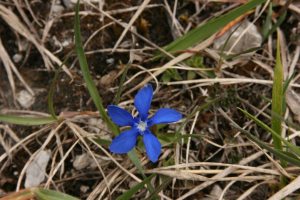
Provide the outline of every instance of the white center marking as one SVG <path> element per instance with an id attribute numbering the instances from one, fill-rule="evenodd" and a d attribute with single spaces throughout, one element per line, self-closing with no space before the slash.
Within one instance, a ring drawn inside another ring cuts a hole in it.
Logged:
<path id="1" fill-rule="evenodd" d="M 137 128 L 142 131 L 145 131 L 147 126 L 147 123 L 142 121 L 141 120 L 138 124 Z"/>

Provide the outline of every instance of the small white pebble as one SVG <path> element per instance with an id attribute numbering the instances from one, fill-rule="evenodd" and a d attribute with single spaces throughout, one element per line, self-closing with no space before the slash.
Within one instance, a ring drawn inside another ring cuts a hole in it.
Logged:
<path id="1" fill-rule="evenodd" d="M 13 55 L 13 60 L 15 63 L 19 63 L 22 59 L 24 57 L 20 54 L 17 54 Z"/>

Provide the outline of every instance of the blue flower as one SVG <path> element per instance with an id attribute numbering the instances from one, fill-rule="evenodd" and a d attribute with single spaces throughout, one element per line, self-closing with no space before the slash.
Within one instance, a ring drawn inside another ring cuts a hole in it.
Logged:
<path id="1" fill-rule="evenodd" d="M 161 145 L 158 139 L 150 132 L 149 127 L 155 124 L 168 123 L 175 122 L 182 119 L 182 115 L 178 111 L 168 108 L 163 108 L 158 110 L 152 118 L 148 119 L 148 113 L 152 99 L 153 95 L 153 89 L 151 85 L 147 85 L 139 91 L 134 100 L 134 104 L 136 108 L 139 113 L 139 117 L 133 117 L 130 113 L 123 109 L 119 107 L 114 105 L 110 105 L 107 107 L 108 113 L 114 123 L 120 126 L 131 126 L 131 130 L 124 131 L 113 140 L 110 146 L 110 151 L 121 154 L 126 153 L 132 150 L 135 146 L 138 135 L 142 135 L 146 150 L 148 156 L 152 162 L 156 162 L 161 152 Z"/>

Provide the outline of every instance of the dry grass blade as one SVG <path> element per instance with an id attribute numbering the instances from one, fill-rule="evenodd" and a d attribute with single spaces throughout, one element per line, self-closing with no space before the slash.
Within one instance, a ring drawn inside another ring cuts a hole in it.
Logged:
<path id="1" fill-rule="evenodd" d="M 152 74 L 156 77 L 163 73 L 165 70 L 174 65 L 194 55 L 193 53 L 184 53 L 171 60 L 169 62 L 162 66 L 160 70 L 156 71 L 156 72 Z M 198 51 L 202 50 L 210 45 L 211 45 L 215 38 L 216 34 L 215 34 L 210 37 L 194 47 L 194 48 L 191 49 L 191 51 Z M 124 94 L 125 95 L 129 94 L 136 90 L 140 88 L 147 83 L 152 79 L 152 77 L 148 77 L 140 83 Z M 156 93 L 156 90 L 155 91 Z"/>
<path id="2" fill-rule="evenodd" d="M 49 64 L 46 55 L 48 55 L 52 61 L 56 63 L 60 66 L 62 62 L 48 50 L 42 45 L 38 42 L 38 41 L 31 33 L 20 21 L 16 15 L 11 11 L 5 7 L 0 4 L 0 15 L 9 26 L 14 30 L 34 44 L 42 56 L 45 65 L 48 70 L 50 70 Z M 73 77 L 69 70 L 64 66 L 63 65 L 63 69 L 73 80 Z"/>
<path id="3" fill-rule="evenodd" d="M 149 5 L 150 0 L 144 0 L 142 4 L 140 6 L 137 11 L 131 19 L 129 23 L 127 24 L 125 29 L 122 33 L 115 45 L 112 51 L 113 53 L 114 51 L 119 45 L 128 31 L 135 21 L 139 16 L 145 8 L 147 5 L 148 3 Z"/>
<path id="4" fill-rule="evenodd" d="M 269 198 L 268 200 L 275 200 L 282 199 L 293 192 L 300 188 L 300 176 L 299 176 L 289 184 L 287 185 L 276 193 L 276 194 Z"/>

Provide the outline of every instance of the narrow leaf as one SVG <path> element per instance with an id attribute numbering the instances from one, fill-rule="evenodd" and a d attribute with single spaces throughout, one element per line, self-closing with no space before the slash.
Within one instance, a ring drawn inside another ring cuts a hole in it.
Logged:
<path id="1" fill-rule="evenodd" d="M 120 196 L 115 200 L 127 200 L 131 198 L 136 192 L 137 194 L 137 191 L 141 189 L 145 184 L 150 182 L 152 178 L 156 175 L 156 174 L 157 173 L 153 174 L 144 180 L 133 187 L 124 193 L 124 194 Z"/>
<path id="2" fill-rule="evenodd" d="M 54 111 L 53 106 L 53 96 L 55 84 L 57 78 L 60 71 L 67 61 L 76 50 L 77 50 L 78 46 L 73 50 L 72 51 L 62 63 L 58 69 L 57 70 L 53 79 L 50 90 L 49 94 L 48 101 L 49 112 L 53 118 L 57 120 L 57 118 Z"/>
<path id="3" fill-rule="evenodd" d="M 201 106 L 197 109 L 184 120 L 181 124 L 177 131 L 176 130 L 175 138 L 178 138 L 183 127 L 188 121 L 191 118 L 199 111 L 206 108 L 210 106 L 216 102 L 220 100 L 220 97 L 218 97 L 209 102 Z"/>
<path id="4" fill-rule="evenodd" d="M 283 70 L 280 55 L 280 49 L 279 40 L 278 38 L 277 47 L 277 52 L 276 63 L 274 71 L 273 89 L 272 92 L 272 111 L 280 116 L 282 116 L 282 112 L 283 88 Z M 281 124 L 281 120 L 276 117 L 277 116 L 271 115 L 271 127 L 274 132 L 280 136 L 281 136 L 281 131 L 282 129 Z M 274 136 L 276 135 L 272 135 L 275 149 L 282 150 L 282 144 L 281 140 L 276 137 Z M 285 166 L 286 168 L 286 162 L 282 161 L 281 162 L 284 168 Z"/>
<path id="5" fill-rule="evenodd" d="M 150 200 L 155 196 L 161 191 L 169 185 L 173 179 L 172 177 L 168 177 L 160 186 L 156 188 L 154 192 L 146 199 L 144 200 Z"/>
<path id="6" fill-rule="evenodd" d="M 129 152 L 127 154 L 130 159 L 134 165 L 138 168 L 141 173 L 142 176 L 144 180 L 147 179 L 147 178 L 144 173 L 143 169 L 137 154 L 135 148 L 133 149 Z M 154 191 L 154 189 L 152 185 L 148 182 L 147 183 L 147 187 L 150 193 L 153 193 Z M 157 198 L 158 197 L 154 198 L 157 199 Z"/>
<path id="7" fill-rule="evenodd" d="M 263 148 L 268 150 L 270 152 L 277 156 L 279 158 L 297 166 L 300 167 L 300 163 L 299 159 L 294 159 L 294 158 L 287 155 L 286 154 L 276 150 L 277 149 L 272 148 L 254 136 L 250 133 L 239 127 L 234 125 L 232 125 L 232 127 L 238 130 L 246 135 L 249 139 L 253 141 L 259 145 Z"/>
<path id="8" fill-rule="evenodd" d="M 84 52 L 83 47 L 78 45 L 82 44 L 81 39 L 80 31 L 79 14 L 79 0 L 78 0 L 76 8 L 75 19 L 75 26 L 74 30 L 75 34 L 75 38 L 76 46 L 80 47 L 77 48 L 78 59 L 81 67 L 82 73 L 88 89 L 93 100 L 96 106 L 104 120 L 107 124 L 111 130 L 116 136 L 120 133 L 118 129 L 114 123 L 112 123 L 112 122 L 106 113 L 101 100 L 100 96 L 91 76 L 89 72 L 87 61 Z"/>
<path id="9" fill-rule="evenodd" d="M 127 65 L 127 66 L 124 71 L 122 76 L 120 84 L 117 95 L 117 99 L 115 105 L 118 105 L 120 100 L 121 92 L 124 81 L 128 70 L 131 64 L 130 61 Z"/>
<path id="10" fill-rule="evenodd" d="M 53 117 L 39 118 L 35 118 L 23 117 L 8 115 L 4 115 L 0 114 L 0 121 L 2 121 L 15 124 L 24 125 L 40 125 L 52 123 L 56 121 L 56 119 L 52 118 Z"/>
<path id="11" fill-rule="evenodd" d="M 176 139 L 175 144 L 177 142 L 181 139 L 191 137 L 199 137 L 212 138 L 210 137 L 205 135 L 193 134 L 188 134 L 186 135 L 181 135 L 178 137 Z"/>
<path id="12" fill-rule="evenodd" d="M 300 149 L 296 146 L 286 140 L 279 135 L 273 130 L 265 124 L 258 119 L 247 112 L 239 108 L 238 109 L 240 110 L 250 118 L 257 124 L 264 129 L 272 134 L 272 136 L 276 137 L 277 139 L 281 141 L 287 146 L 295 153 L 299 156 L 300 156 Z"/>
<path id="13" fill-rule="evenodd" d="M 230 59 L 241 55 L 256 51 L 263 48 L 264 47 L 253 47 L 255 48 L 251 48 L 242 52 L 235 54 L 228 55 L 224 57 L 225 61 L 227 59 Z"/>
<path id="14" fill-rule="evenodd" d="M 216 32 L 228 23 L 232 21 L 241 15 L 242 15 L 250 10 L 263 3 L 267 1 L 265 0 L 252 0 L 236 9 L 216 19 L 213 19 L 203 25 L 192 30 L 187 33 L 167 46 L 165 50 L 169 52 L 172 51 L 183 50 L 188 48 L 207 38 Z"/>
<path id="15" fill-rule="evenodd" d="M 34 189 L 34 193 L 39 200 L 80 200 L 76 198 L 69 195 L 63 193 L 50 190 L 42 189 L 43 188 L 39 188 L 35 190 Z"/>
<path id="16" fill-rule="evenodd" d="M 263 37 L 262 41 L 263 41 L 270 35 L 268 34 L 271 22 L 272 14 L 272 2 L 270 2 L 269 7 L 268 13 L 265 21 L 263 24 L 262 29 L 262 39 Z"/>

